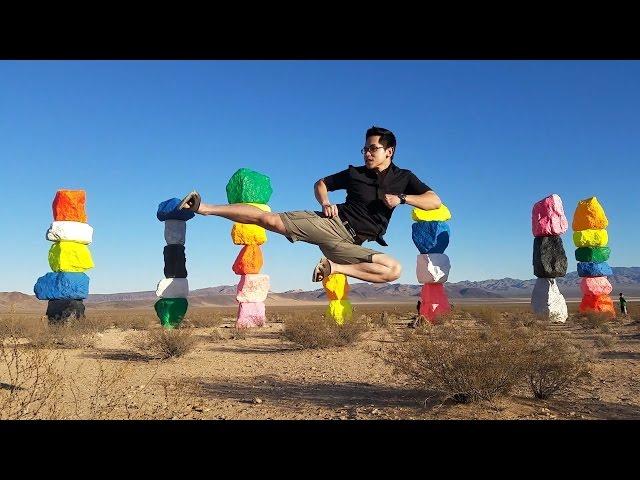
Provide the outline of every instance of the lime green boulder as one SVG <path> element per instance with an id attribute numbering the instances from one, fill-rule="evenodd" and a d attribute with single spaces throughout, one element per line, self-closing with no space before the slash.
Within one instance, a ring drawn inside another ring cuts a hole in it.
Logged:
<path id="1" fill-rule="evenodd" d="M 234 173 L 227 184 L 226 189 L 228 202 L 231 204 L 236 203 L 250 203 L 267 204 L 273 191 L 271 185 L 270 178 L 264 174 L 245 168 L 241 168 Z"/>
<path id="2" fill-rule="evenodd" d="M 158 317 L 163 327 L 170 329 L 174 328 L 180 325 L 186 313 L 188 306 L 188 302 L 186 298 L 161 298 L 155 303 L 154 307 Z"/>
<path id="3" fill-rule="evenodd" d="M 577 261 L 582 262 L 593 262 L 598 263 L 607 261 L 610 255 L 610 248 L 607 246 L 603 247 L 583 247 L 575 249 L 575 257 Z"/>

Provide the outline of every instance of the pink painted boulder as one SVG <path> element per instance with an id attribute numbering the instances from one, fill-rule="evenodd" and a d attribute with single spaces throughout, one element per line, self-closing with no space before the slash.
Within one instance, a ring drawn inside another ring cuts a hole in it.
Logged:
<path id="1" fill-rule="evenodd" d="M 444 314 L 450 311 L 450 306 L 443 283 L 432 283 L 430 284 L 424 284 L 421 291 L 421 299 L 420 314 L 426 317 L 431 323 L 435 323 L 436 316 Z"/>
<path id="2" fill-rule="evenodd" d="M 262 302 L 252 302 L 250 303 L 240 303 L 238 309 L 238 314 L 236 324 L 236 329 L 258 327 L 263 326 L 265 322 L 265 304 Z"/>
<path id="3" fill-rule="evenodd" d="M 582 277 L 580 284 L 580 287 L 583 295 L 594 295 L 592 296 L 609 295 L 612 291 L 612 286 L 610 282 L 607 277 L 602 276 L 598 277 Z"/>
<path id="4" fill-rule="evenodd" d="M 239 303 L 250 303 L 263 302 L 267 297 L 270 285 L 269 279 L 269 275 L 263 274 L 247 274 L 245 275 L 241 275 L 240 280 L 237 286 L 237 294 L 236 298 Z"/>
<path id="5" fill-rule="evenodd" d="M 568 227 L 568 222 L 564 213 L 563 206 L 561 199 L 557 194 L 552 194 L 534 204 L 532 214 L 532 227 L 533 235 L 537 237 L 542 236 L 554 236 L 561 235 L 567 231 Z"/>

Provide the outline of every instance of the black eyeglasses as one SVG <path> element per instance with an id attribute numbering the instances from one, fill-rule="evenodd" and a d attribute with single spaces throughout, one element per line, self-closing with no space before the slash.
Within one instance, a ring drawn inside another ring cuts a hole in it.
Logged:
<path id="1" fill-rule="evenodd" d="M 369 153 L 373 154 L 379 149 L 384 148 L 386 147 L 380 146 L 371 145 L 367 147 L 367 146 L 364 147 L 359 151 L 363 154 L 368 151 Z"/>

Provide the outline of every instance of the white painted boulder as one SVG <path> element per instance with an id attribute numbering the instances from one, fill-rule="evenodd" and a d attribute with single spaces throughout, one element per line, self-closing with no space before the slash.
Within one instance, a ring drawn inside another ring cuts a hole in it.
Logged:
<path id="1" fill-rule="evenodd" d="M 429 253 L 431 254 L 421 254 L 417 255 L 416 273 L 418 282 L 422 284 L 435 283 L 446 283 L 451 267 L 449 257 L 445 254 Z"/>
<path id="2" fill-rule="evenodd" d="M 92 243 L 93 229 L 89 224 L 75 221 L 53 221 L 46 233 L 46 239 L 53 242 L 68 241 L 79 243 L 84 245 L 88 245 Z"/>
<path id="3" fill-rule="evenodd" d="M 187 278 L 164 278 L 157 284 L 156 295 L 161 298 L 188 298 L 189 288 Z"/>
<path id="4" fill-rule="evenodd" d="M 534 287 L 531 300 L 532 310 L 538 315 L 543 316 L 554 322 L 564 323 L 568 317 L 568 312 L 565 299 L 560 292 L 555 279 L 551 278 L 538 278 Z"/>

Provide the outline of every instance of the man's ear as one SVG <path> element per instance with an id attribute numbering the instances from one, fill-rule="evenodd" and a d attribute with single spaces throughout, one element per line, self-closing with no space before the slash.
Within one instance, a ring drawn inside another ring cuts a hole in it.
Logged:
<path id="1" fill-rule="evenodd" d="M 394 147 L 388 147 L 386 150 L 387 153 L 389 158 L 391 158 L 393 156 L 394 152 Z M 389 152 L 390 149 L 390 154 Z"/>

